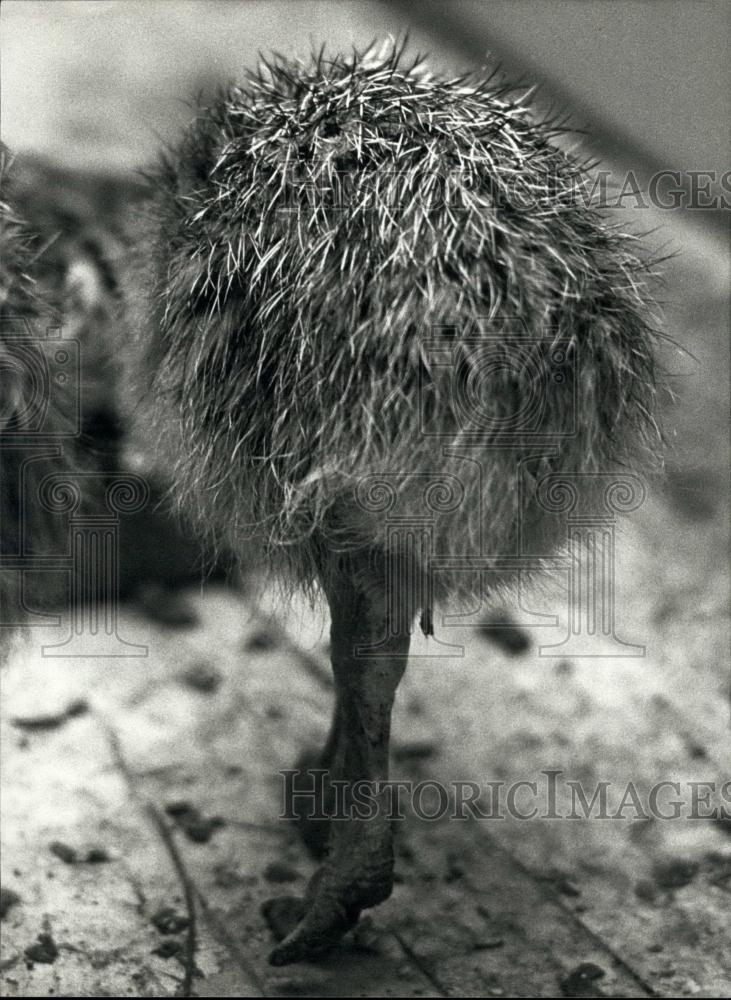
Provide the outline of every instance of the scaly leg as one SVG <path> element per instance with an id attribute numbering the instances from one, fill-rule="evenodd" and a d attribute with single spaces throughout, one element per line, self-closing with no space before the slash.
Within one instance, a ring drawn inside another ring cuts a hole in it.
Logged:
<path id="1" fill-rule="evenodd" d="M 373 787 L 372 803 L 376 815 L 361 819 L 350 810 L 355 782 L 379 783 L 387 780 L 391 713 L 396 690 L 406 667 L 410 641 L 410 614 L 402 614 L 400 623 L 389 622 L 385 574 L 366 557 L 348 560 L 348 571 L 333 575 L 325 586 L 331 612 L 332 661 L 337 697 L 337 724 L 334 731 L 332 775 L 345 782 L 346 819 L 331 819 L 327 858 L 311 881 L 304 903 L 304 916 L 295 928 L 273 951 L 269 960 L 275 965 L 283 965 L 324 953 L 356 924 L 361 910 L 384 901 L 392 892 L 394 864 L 388 790 Z M 376 647 L 390 634 L 388 645 L 365 657 L 358 647 Z"/>
<path id="2" fill-rule="evenodd" d="M 319 861 L 326 855 L 330 830 L 330 820 L 322 817 L 330 814 L 334 804 L 330 784 L 338 750 L 339 736 L 341 728 L 341 711 L 336 697 L 331 725 L 327 740 L 322 750 L 318 752 L 307 750 L 300 757 L 295 766 L 299 774 L 294 777 L 292 809 L 296 815 L 300 837 L 313 857 Z M 313 774 L 320 771 L 328 772 L 323 776 Z"/>

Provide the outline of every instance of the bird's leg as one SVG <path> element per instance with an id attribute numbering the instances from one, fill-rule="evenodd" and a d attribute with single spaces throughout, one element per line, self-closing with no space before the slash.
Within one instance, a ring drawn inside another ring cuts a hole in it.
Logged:
<path id="1" fill-rule="evenodd" d="M 325 745 L 320 752 L 305 751 L 297 761 L 292 790 L 292 809 L 297 818 L 300 836 L 313 857 L 319 860 L 326 854 L 330 828 L 329 816 L 334 806 L 331 782 L 338 746 L 342 715 L 338 698 L 336 697 L 331 726 Z"/>
<path id="2" fill-rule="evenodd" d="M 331 819 L 327 856 L 308 887 L 302 921 L 272 952 L 271 963 L 279 966 L 327 952 L 357 921 L 362 909 L 378 904 L 390 896 L 393 883 L 393 852 L 388 789 L 381 784 L 387 781 L 391 713 L 396 690 L 406 667 L 410 643 L 411 613 L 403 610 L 395 622 L 387 610 L 395 605 L 387 591 L 385 570 L 374 567 L 372 559 L 348 560 L 348 571 L 331 576 L 325 585 L 331 612 L 332 663 L 337 695 L 337 721 L 333 745 L 332 778 L 340 783 L 343 809 Z"/>

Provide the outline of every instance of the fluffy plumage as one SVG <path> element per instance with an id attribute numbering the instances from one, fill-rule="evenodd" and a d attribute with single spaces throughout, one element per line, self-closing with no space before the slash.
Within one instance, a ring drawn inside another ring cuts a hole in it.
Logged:
<path id="1" fill-rule="evenodd" d="M 31 159 L 15 161 L 3 150 L 0 164 L 3 198 L 0 208 L 0 438 L 0 519 L 2 526 L 0 553 L 5 556 L 32 555 L 59 556 L 68 550 L 67 516 L 50 511 L 40 498 L 41 485 L 49 475 L 62 476 L 81 490 L 83 510 L 98 511 L 105 473 L 119 469 L 118 445 L 121 434 L 116 395 L 119 363 L 112 349 L 116 309 L 111 248 L 120 217 L 119 203 L 128 204 L 137 185 L 91 180 Z M 58 602 L 64 594 L 63 573 L 26 572 L 23 578 L 24 595 L 35 606 Z M 18 617 L 17 591 L 20 580 L 17 570 L 0 572 L 0 598 L 4 608 L 2 619 Z M 61 372 L 54 367 L 54 357 L 61 347 L 59 336 L 68 339 L 70 361 Z M 79 478 L 80 471 L 100 473 L 95 479 Z M 110 205 L 115 191 L 118 205 Z"/>
<path id="2" fill-rule="evenodd" d="M 45 451 L 34 448 L 35 430 L 41 423 L 52 434 L 65 433 L 71 423 L 63 392 L 52 395 L 42 416 L 43 392 L 48 389 L 41 383 L 47 354 L 42 339 L 44 325 L 51 324 L 58 315 L 36 281 L 37 260 L 41 246 L 27 224 L 7 202 L 3 199 L 0 208 L 0 398 L 0 555 L 8 557 L 18 556 L 23 549 L 34 554 L 57 551 L 62 541 L 59 521 L 38 502 L 38 488 L 48 474 L 67 471 L 72 467 L 67 452 L 61 445 L 47 447 Z M 16 571 L 0 568 L 0 623 L 4 625 L 16 620 L 19 612 Z M 37 596 L 39 578 L 26 578 L 26 595 Z M 7 154 L 1 153 L 0 174 L 4 188 L 7 177 Z M 0 647 L 7 633 L 0 628 Z"/>
<path id="3" fill-rule="evenodd" d="M 554 145 L 554 124 L 534 120 L 517 93 L 494 79 L 439 79 L 392 47 L 387 53 L 269 61 L 203 110 L 152 178 L 152 200 L 141 222 L 141 256 L 132 281 L 140 336 L 147 342 L 148 394 L 167 451 L 176 455 L 176 495 L 196 508 L 202 525 L 240 550 L 252 535 L 264 542 L 272 562 L 306 585 L 316 574 L 322 546 L 388 548 L 386 513 L 412 519 L 432 517 L 435 553 L 455 557 L 549 551 L 562 529 L 534 502 L 535 483 L 549 470 L 572 474 L 631 467 L 636 455 L 656 452 L 654 332 L 647 319 L 646 267 L 634 238 L 620 232 L 584 202 L 586 165 Z M 443 570 L 435 582 L 437 596 L 474 589 L 474 575 Z M 452 494 L 425 500 L 424 484 L 448 473 Z M 376 475 L 394 487 L 390 512 L 374 493 Z"/>

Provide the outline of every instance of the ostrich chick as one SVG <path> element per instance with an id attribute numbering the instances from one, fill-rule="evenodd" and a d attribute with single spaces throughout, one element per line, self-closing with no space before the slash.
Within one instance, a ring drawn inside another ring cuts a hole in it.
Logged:
<path id="1" fill-rule="evenodd" d="M 129 305 L 144 418 L 159 429 L 160 451 L 174 466 L 175 493 L 219 541 L 244 555 L 257 543 L 280 578 L 324 593 L 329 604 L 336 703 L 333 727 L 319 765 L 352 788 L 359 780 L 375 783 L 376 817 L 332 822 L 323 864 L 311 882 L 298 922 L 270 956 L 277 966 L 322 953 L 355 924 L 362 910 L 388 898 L 393 884 L 392 833 L 386 806 L 391 709 L 407 661 L 414 620 L 431 633 L 432 605 L 482 594 L 482 576 L 464 567 L 475 553 L 551 552 L 561 539 L 556 520 L 537 501 L 536 484 L 549 473 L 576 475 L 627 467 L 653 451 L 654 340 L 644 304 L 645 267 L 631 238 L 615 230 L 580 198 L 585 165 L 554 145 L 555 127 L 533 119 L 512 90 L 491 79 L 438 79 L 394 49 L 296 61 L 276 57 L 204 108 L 150 178 L 150 197 L 140 216 L 129 282 Z M 403 523 L 417 523 L 428 506 L 431 533 L 426 547 L 384 517 L 383 495 Z M 494 584 L 510 582 L 510 559 L 495 563 Z M 537 392 L 538 423 L 525 422 Z M 552 447 L 531 451 L 536 433 Z M 561 378 L 543 377 L 558 363 Z"/>

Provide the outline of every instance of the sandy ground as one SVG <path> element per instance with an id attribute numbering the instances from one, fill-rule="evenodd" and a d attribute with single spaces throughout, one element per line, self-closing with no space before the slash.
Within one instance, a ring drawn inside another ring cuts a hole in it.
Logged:
<path id="1" fill-rule="evenodd" d="M 731 992 L 728 911 L 731 871 L 730 825 L 705 818 L 645 819 L 630 807 L 622 819 L 425 821 L 410 811 L 399 831 L 399 880 L 394 895 L 326 961 L 275 972 L 265 962 L 273 938 L 258 908 L 269 895 L 300 893 L 313 867 L 290 826 L 279 819 L 282 785 L 278 771 L 324 738 L 331 701 L 324 612 L 276 604 L 266 590 L 256 597 L 217 586 L 196 587 L 184 595 L 192 613 L 185 627 L 162 623 L 137 604 L 122 608 L 118 633 L 148 650 L 139 660 L 61 659 L 42 655 L 69 627 L 32 629 L 17 641 L 2 674 L 2 995 L 259 996 L 726 996 Z M 437 639 L 463 647 L 463 655 L 429 657 L 430 648 L 418 645 L 399 699 L 394 727 L 396 775 L 416 781 L 540 781 L 550 768 L 588 789 L 605 780 L 619 797 L 631 782 L 643 803 L 658 781 L 679 782 L 686 807 L 693 782 L 722 783 L 731 774 L 728 727 L 728 269 L 725 248 L 668 214 L 640 220 L 642 229 L 658 225 L 678 256 L 666 269 L 665 328 L 688 353 L 666 351 L 676 399 L 664 413 L 671 444 L 666 480 L 652 485 L 645 505 L 621 524 L 617 561 L 617 630 L 623 640 L 646 648 L 641 657 L 540 655 L 566 632 L 565 595 L 557 584 L 530 593 L 511 612 L 529 642 L 511 654 L 473 626 L 438 631 Z M 77 60 L 59 14 L 52 35 L 24 50 L 16 32 L 11 60 L 28 51 L 28 100 L 44 89 L 30 145 L 96 165 L 128 167 L 149 150 L 151 125 L 169 127 L 181 108 L 157 100 L 182 73 L 206 87 L 225 4 L 193 39 L 180 17 L 154 15 L 119 48 L 90 28 L 95 45 Z M 334 11 L 331 25 L 313 24 L 312 34 L 345 30 Z M 536 627 L 536 613 L 557 615 L 556 625 Z M 257 26 L 245 43 L 255 49 Z"/>

